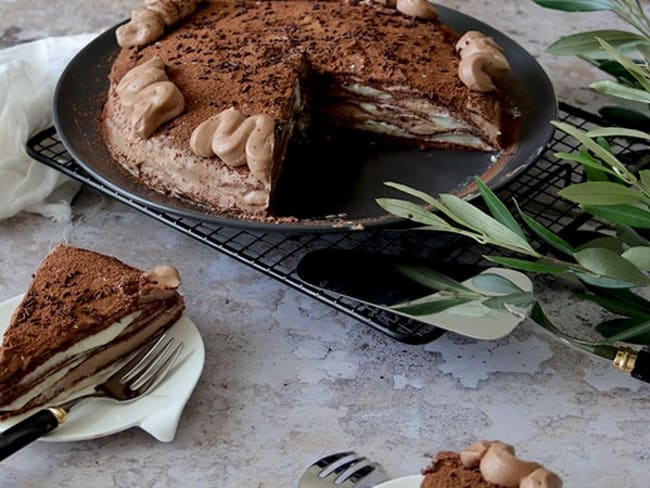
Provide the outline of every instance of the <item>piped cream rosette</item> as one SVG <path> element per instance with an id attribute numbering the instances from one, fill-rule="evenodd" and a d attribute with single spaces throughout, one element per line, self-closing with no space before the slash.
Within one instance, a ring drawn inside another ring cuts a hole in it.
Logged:
<path id="1" fill-rule="evenodd" d="M 258 114 L 247 117 L 234 107 L 225 110 L 201 123 L 192 133 L 189 146 L 196 155 L 206 157 L 212 157 L 217 156 L 229 166 L 236 167 L 246 164 L 254 177 L 265 184 L 270 184 L 272 159 L 274 150 L 274 141 L 275 121 L 267 114 Z"/>

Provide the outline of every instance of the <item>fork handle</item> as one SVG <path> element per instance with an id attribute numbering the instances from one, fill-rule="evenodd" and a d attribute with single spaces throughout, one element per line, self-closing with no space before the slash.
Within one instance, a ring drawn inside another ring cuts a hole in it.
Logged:
<path id="1" fill-rule="evenodd" d="M 0 460 L 3 460 L 37 439 L 58 427 L 65 419 L 66 411 L 59 408 L 49 408 L 40 410 L 11 427 L 0 434 Z"/>

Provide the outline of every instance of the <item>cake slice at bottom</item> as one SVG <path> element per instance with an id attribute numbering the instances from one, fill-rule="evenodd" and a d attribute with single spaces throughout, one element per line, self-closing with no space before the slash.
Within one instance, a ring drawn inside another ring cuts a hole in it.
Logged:
<path id="1" fill-rule="evenodd" d="M 180 281 L 176 270 L 168 266 L 159 266 L 148 272 L 143 272 L 116 259 L 87 250 L 60 245 L 48 255 L 35 275 L 24 298 L 15 311 L 4 335 L 0 349 L 0 419 L 19 414 L 48 403 L 61 401 L 87 385 L 87 379 L 124 357 L 176 322 L 184 308 L 184 301 L 177 291 Z"/>
<path id="2" fill-rule="evenodd" d="M 460 458 L 460 454 L 450 451 L 442 451 L 437 453 L 428 467 L 423 471 L 424 479 L 420 488 L 504 488 L 501 486 L 485 481 L 481 475 L 480 471 L 466 468 L 462 463 Z"/>
<path id="3" fill-rule="evenodd" d="M 538 463 L 519 459 L 516 455 L 514 447 L 500 441 L 490 441 L 482 440 L 468 446 L 460 453 L 448 451 L 441 451 L 436 454 L 428 467 L 423 470 L 424 478 L 419 488 L 562 488 L 563 484 L 559 476 Z"/>

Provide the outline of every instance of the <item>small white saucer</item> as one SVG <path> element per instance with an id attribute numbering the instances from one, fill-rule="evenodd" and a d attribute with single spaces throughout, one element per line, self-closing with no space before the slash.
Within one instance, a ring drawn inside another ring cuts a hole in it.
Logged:
<path id="1" fill-rule="evenodd" d="M 145 396 L 135 402 L 122 404 L 110 400 L 98 399 L 88 400 L 73 409 L 65 423 L 41 439 L 42 441 L 63 442 L 94 439 L 113 434 L 137 426 L 161 442 L 173 441 L 180 416 L 202 372 L 205 354 L 204 345 L 198 329 L 186 316 L 182 316 L 167 333 L 185 344 L 180 357 L 163 382 Z M 0 336 L 8 326 L 13 312 L 22 299 L 22 294 L 0 303 Z M 22 417 L 17 417 L 4 421 L 0 421 L 0 432 L 19 421 Z"/>

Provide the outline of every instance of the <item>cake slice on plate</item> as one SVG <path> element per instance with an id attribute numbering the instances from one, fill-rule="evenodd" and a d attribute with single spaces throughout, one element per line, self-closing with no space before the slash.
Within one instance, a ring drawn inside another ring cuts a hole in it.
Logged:
<path id="1" fill-rule="evenodd" d="M 3 337 L 0 349 L 0 419 L 19 414 L 48 403 L 56 403 L 87 385 L 96 373 L 121 359 L 176 322 L 184 308 L 184 301 L 177 291 L 180 282 L 177 270 L 168 266 L 159 266 L 148 272 L 141 271 L 114 258 L 86 250 L 60 244 L 48 255 L 35 275 L 24 298 L 15 311 Z"/>

